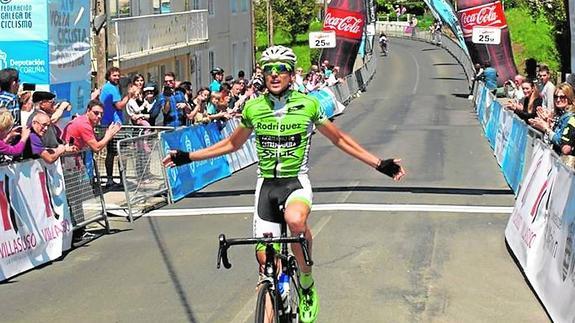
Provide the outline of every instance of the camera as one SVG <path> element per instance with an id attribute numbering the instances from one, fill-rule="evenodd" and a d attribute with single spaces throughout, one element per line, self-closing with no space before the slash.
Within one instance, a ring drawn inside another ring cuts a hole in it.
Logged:
<path id="1" fill-rule="evenodd" d="M 164 86 L 163 90 L 163 94 L 165 97 L 169 97 L 173 95 L 173 90 L 172 88 L 168 86 Z"/>

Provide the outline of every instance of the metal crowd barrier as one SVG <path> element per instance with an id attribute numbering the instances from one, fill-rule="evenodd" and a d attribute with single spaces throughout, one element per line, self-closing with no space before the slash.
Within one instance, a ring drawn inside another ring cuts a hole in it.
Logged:
<path id="1" fill-rule="evenodd" d="M 108 151 L 108 147 L 114 147 L 114 151 L 117 146 L 118 141 L 128 138 L 134 138 L 150 132 L 157 132 L 165 130 L 170 130 L 174 129 L 173 127 L 151 126 L 150 127 L 126 125 L 122 125 L 121 129 L 104 149 L 97 153 L 95 155 L 96 164 L 99 171 L 102 176 L 106 176 L 105 161 Z M 107 126 L 98 126 L 95 130 L 97 138 L 102 138 L 106 132 Z M 113 179 L 121 179 L 122 176 L 116 162 L 113 169 Z M 117 151 L 112 152 L 117 154 Z"/>
<path id="2" fill-rule="evenodd" d="M 111 210 L 122 209 L 127 211 L 128 218 L 131 223 L 136 215 L 140 215 L 160 205 L 164 205 L 171 202 L 168 192 L 165 170 L 162 164 L 162 155 L 159 137 L 159 133 L 148 129 L 151 133 L 144 134 L 136 137 L 120 139 L 116 143 L 120 168 L 119 170 L 121 175 L 124 189 L 125 200 L 117 200 L 115 204 L 119 204 L 118 207 L 108 208 Z"/>
<path id="3" fill-rule="evenodd" d="M 108 234 L 109 232 L 109 225 L 105 203 L 103 197 L 99 173 L 98 169 L 94 167 L 95 163 L 92 152 L 89 150 L 62 156 L 61 160 L 67 197 L 70 210 L 71 218 L 74 230 L 88 225 L 92 223 L 97 223 L 103 226 Z"/>

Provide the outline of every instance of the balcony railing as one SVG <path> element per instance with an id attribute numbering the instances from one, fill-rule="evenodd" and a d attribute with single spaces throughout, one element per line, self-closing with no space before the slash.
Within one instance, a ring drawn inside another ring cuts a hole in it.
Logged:
<path id="1" fill-rule="evenodd" d="M 171 49 L 183 47 L 208 41 L 208 14 L 207 10 L 192 10 L 192 11 L 155 15 L 142 16 L 112 19 L 108 29 L 110 33 L 108 39 L 108 57 L 113 60 L 124 60 L 167 51 Z"/>

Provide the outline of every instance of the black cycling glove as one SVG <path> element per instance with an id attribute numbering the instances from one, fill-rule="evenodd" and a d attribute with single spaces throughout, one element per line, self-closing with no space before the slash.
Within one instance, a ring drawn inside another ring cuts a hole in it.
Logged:
<path id="1" fill-rule="evenodd" d="M 376 170 L 390 177 L 394 177 L 399 172 L 401 168 L 400 165 L 394 162 L 394 159 L 388 159 L 384 160 L 380 160 L 378 165 L 376 168 Z"/>
<path id="2" fill-rule="evenodd" d="M 173 152 L 171 155 L 173 163 L 177 166 L 178 166 L 192 162 L 192 161 L 189 156 L 189 154 L 190 153 L 179 150 L 176 150 L 174 154 Z"/>

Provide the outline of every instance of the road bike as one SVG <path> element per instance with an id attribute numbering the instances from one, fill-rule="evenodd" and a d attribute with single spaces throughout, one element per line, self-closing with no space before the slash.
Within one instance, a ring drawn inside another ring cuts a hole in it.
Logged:
<path id="1" fill-rule="evenodd" d="M 303 233 L 297 236 L 287 237 L 285 222 L 282 226 L 280 237 L 267 236 L 256 238 L 241 238 L 227 239 L 224 234 L 220 234 L 217 264 L 219 270 L 221 262 L 227 270 L 231 267 L 227 251 L 232 245 L 248 245 L 261 244 L 265 245 L 265 265 L 258 284 L 258 290 L 255 314 L 255 323 L 261 323 L 266 322 L 266 316 L 273 316 L 271 322 L 282 323 L 298 323 L 299 303 L 299 292 L 301 288 L 299 281 L 299 270 L 295 256 L 288 251 L 288 244 L 299 243 L 301 247 L 306 265 L 312 266 L 313 262 L 309 254 L 308 243 Z M 281 250 L 278 254 L 273 244 L 281 244 Z M 283 284 L 279 281 L 283 278 Z"/>

